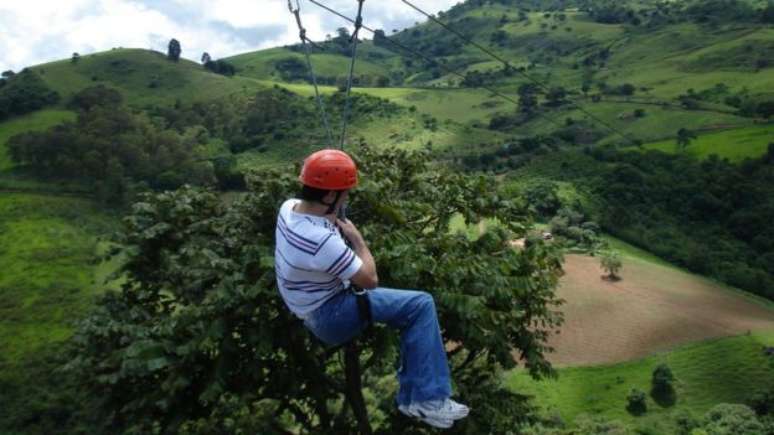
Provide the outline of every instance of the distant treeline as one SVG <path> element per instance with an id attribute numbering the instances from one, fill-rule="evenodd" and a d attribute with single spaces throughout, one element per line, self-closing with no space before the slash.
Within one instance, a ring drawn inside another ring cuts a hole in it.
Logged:
<path id="1" fill-rule="evenodd" d="M 774 217 L 774 142 L 763 157 L 736 165 L 713 156 L 701 162 L 684 155 L 671 155 L 656 151 L 642 152 L 620 151 L 611 147 L 589 148 L 583 153 L 566 152 L 561 158 L 555 158 L 549 177 L 587 186 L 603 203 L 597 213 L 605 231 L 656 254 L 666 260 L 695 272 L 706 275 L 774 300 Z"/>
<path id="2" fill-rule="evenodd" d="M 656 25 L 689 21 L 698 23 L 741 22 L 751 22 L 774 23 L 774 6 L 770 2 L 764 7 L 756 7 L 749 2 L 742 0 L 694 0 L 683 2 L 654 2 L 650 5 L 643 4 L 635 8 L 614 0 L 471 0 L 466 2 L 459 3 L 442 16 L 455 18 L 470 10 L 476 9 L 489 4 L 498 4 L 515 7 L 524 12 L 538 11 L 543 12 L 562 11 L 569 8 L 576 8 L 587 13 L 596 22 L 609 24 Z"/>
<path id="3" fill-rule="evenodd" d="M 13 136 L 8 143 L 10 157 L 38 177 L 77 179 L 94 186 L 95 193 L 103 201 L 124 204 L 131 200 L 137 191 L 174 189 L 184 184 L 216 185 L 222 189 L 241 189 L 245 187 L 243 176 L 237 168 L 236 154 L 248 151 L 265 152 L 272 148 L 290 160 L 298 158 L 327 141 L 314 102 L 280 87 L 266 88 L 249 97 L 239 96 L 203 102 L 152 107 L 138 113 L 123 105 L 122 95 L 114 89 L 100 85 L 85 89 L 74 95 L 68 103 L 68 107 L 78 112 L 78 120 L 59 125 L 42 132 L 29 132 Z M 407 110 L 384 99 L 358 94 L 351 98 L 351 120 L 388 117 Z M 328 106 L 331 125 L 338 127 L 344 105 L 342 92 L 324 98 Z"/>
<path id="4" fill-rule="evenodd" d="M 11 158 L 20 165 L 24 165 L 35 174 L 41 177 L 78 179 L 94 186 L 95 194 L 104 201 L 121 203 L 127 200 L 133 190 L 145 188 L 162 189 L 174 189 L 185 183 L 200 184 L 210 184 L 215 182 L 213 164 L 202 159 L 196 148 L 202 145 L 202 137 L 194 130 L 181 133 L 161 126 L 145 114 L 133 112 L 121 104 L 123 98 L 117 91 L 101 86 L 85 89 L 73 97 L 69 107 L 79 110 L 76 122 L 67 122 L 42 132 L 27 132 L 12 137 L 7 144 Z"/>

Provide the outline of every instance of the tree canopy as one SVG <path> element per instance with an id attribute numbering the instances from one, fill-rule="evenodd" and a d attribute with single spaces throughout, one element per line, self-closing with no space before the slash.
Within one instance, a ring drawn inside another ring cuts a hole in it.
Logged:
<path id="1" fill-rule="evenodd" d="M 314 339 L 286 308 L 276 290 L 273 262 L 274 227 L 278 206 L 297 191 L 297 166 L 249 174 L 250 193 L 228 206 L 213 193 L 187 187 L 178 191 L 144 196 L 127 218 L 119 242 L 126 260 L 121 271 L 126 279 L 120 292 L 106 292 L 75 336 L 70 370 L 97 401 L 95 405 L 113 433 L 215 433 L 244 431 L 255 433 L 350 433 L 355 426 L 340 385 L 342 368 L 333 352 Z M 480 410 L 462 427 L 459 433 L 504 432 L 530 420 L 532 414 L 524 399 L 499 384 L 497 369 L 516 366 L 515 354 L 534 377 L 551 375 L 546 338 L 562 324 L 555 292 L 562 258 L 556 249 L 538 242 L 523 250 L 511 249 L 507 241 L 524 235 L 531 221 L 524 200 L 503 198 L 492 190 L 492 178 L 467 176 L 432 167 L 424 152 L 374 151 L 364 147 L 354 155 L 362 171 L 362 183 L 351 197 L 351 219 L 358 223 L 377 260 L 381 281 L 395 288 L 423 289 L 434 294 L 458 393 Z M 364 387 L 376 433 L 402 433 L 413 423 L 397 415 L 392 398 L 396 385 L 392 381 L 397 352 L 397 334 L 379 327 L 363 339 Z M 492 217 L 502 224 L 474 239 L 450 230 L 450 219 L 458 214 L 471 224 Z"/>

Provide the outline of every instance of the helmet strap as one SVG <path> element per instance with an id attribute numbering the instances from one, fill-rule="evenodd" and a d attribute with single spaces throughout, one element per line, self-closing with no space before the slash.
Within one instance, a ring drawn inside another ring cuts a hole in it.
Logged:
<path id="1" fill-rule="evenodd" d="M 334 200 L 330 203 L 323 202 L 322 198 L 319 202 L 329 207 L 325 213 L 327 215 L 331 214 L 335 211 L 335 207 L 341 197 L 343 193 L 343 191 L 339 190 L 340 191 L 336 191 L 336 195 Z"/>

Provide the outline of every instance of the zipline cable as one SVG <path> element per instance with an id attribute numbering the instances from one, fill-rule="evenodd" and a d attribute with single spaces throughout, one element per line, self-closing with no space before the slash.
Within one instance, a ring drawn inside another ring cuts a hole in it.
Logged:
<path id="1" fill-rule="evenodd" d="M 501 63 L 503 63 L 506 68 L 514 70 L 519 74 L 526 78 L 545 91 L 550 91 L 550 87 L 528 74 L 515 68 L 505 59 L 478 43 L 467 37 L 452 27 L 444 23 L 431 14 L 426 12 L 407 0 L 400 0 L 404 3 L 454 35 L 463 40 L 467 44 L 472 45 Z M 574 102 L 569 102 L 575 109 L 583 113 L 591 119 L 604 126 L 615 133 L 634 144 L 639 142 L 617 129 L 608 123 L 592 114 Z"/>
<path id="2" fill-rule="evenodd" d="M 438 67 L 448 74 L 454 75 L 464 80 L 466 76 L 456 71 L 437 62 L 437 61 L 417 50 L 400 43 L 390 38 L 385 38 L 386 41 L 397 47 L 423 59 L 430 64 Z M 311 3 L 351 23 L 356 23 L 355 20 L 315 0 L 307 0 Z M 478 88 L 489 91 L 490 93 L 515 105 L 519 105 L 518 101 L 492 88 L 484 85 L 479 85 Z M 546 115 L 541 113 L 535 113 L 540 117 L 560 127 L 564 126 L 561 122 L 557 121 Z M 377 33 L 373 29 L 361 23 L 361 28 L 372 34 Z"/>
<path id="3" fill-rule="evenodd" d="M 343 115 L 341 136 L 340 145 L 340 149 L 343 151 L 351 104 L 350 98 L 353 81 L 354 70 L 357 52 L 359 31 L 362 27 L 362 12 L 364 0 L 358 0 L 358 11 L 355 23 L 355 28 L 351 36 L 351 40 L 352 48 L 350 68 L 347 85 L 345 103 L 345 110 Z"/>
<path id="4" fill-rule="evenodd" d="M 299 0 L 296 0 L 296 7 L 293 9 L 292 0 L 288 0 L 288 7 L 291 13 L 295 16 L 299 31 L 299 35 L 304 49 L 307 65 L 312 81 L 314 88 L 316 100 L 318 105 L 329 142 L 332 148 L 335 146 L 333 135 L 325 108 L 325 107 L 319 92 L 317 80 L 312 65 L 310 51 L 308 43 L 316 47 L 316 44 L 306 36 L 306 29 L 303 27 L 300 15 L 300 5 Z"/>

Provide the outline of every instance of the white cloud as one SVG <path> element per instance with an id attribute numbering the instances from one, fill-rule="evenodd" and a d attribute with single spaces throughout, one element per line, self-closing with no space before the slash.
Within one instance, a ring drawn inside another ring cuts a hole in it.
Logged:
<path id="1" fill-rule="evenodd" d="M 18 70 L 26 66 L 67 58 L 73 51 L 83 54 L 118 47 L 151 48 L 166 52 L 166 44 L 173 37 L 181 41 L 184 57 L 197 61 L 203 51 L 207 51 L 217 58 L 274 46 L 295 43 L 298 37 L 298 30 L 284 0 L 75 0 L 55 1 L 33 0 L 0 0 L 0 70 L 11 69 Z M 368 0 L 364 6 L 364 22 L 371 27 L 389 30 L 409 26 L 423 17 L 398 0 Z M 352 25 L 305 1 L 301 0 L 304 24 L 311 38 L 320 40 L 339 27 Z M 354 0 L 321 0 L 326 5 L 354 18 L 358 3 Z M 431 12 L 447 9 L 459 0 L 416 0 L 422 7 Z"/>

